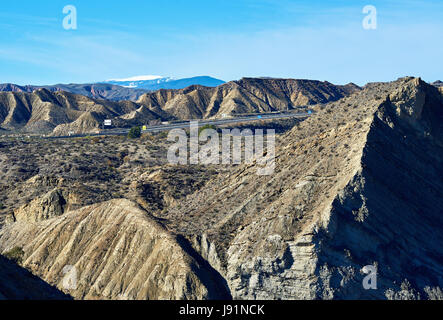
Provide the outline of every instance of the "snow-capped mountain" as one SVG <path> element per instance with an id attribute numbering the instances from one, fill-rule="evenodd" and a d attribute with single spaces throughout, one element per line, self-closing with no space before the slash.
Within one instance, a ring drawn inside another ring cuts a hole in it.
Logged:
<path id="1" fill-rule="evenodd" d="M 199 85 L 211 87 L 215 87 L 224 83 L 224 81 L 212 77 L 206 76 L 201 76 L 193 77 L 189 78 L 177 79 L 171 77 L 167 77 L 151 75 L 146 75 L 142 76 L 137 76 L 128 78 L 118 79 L 113 79 L 107 80 L 101 83 L 104 83 L 122 86 L 128 88 L 134 88 L 150 90 L 167 89 L 180 89 L 185 88 L 192 85 Z"/>
<path id="2" fill-rule="evenodd" d="M 151 86 L 160 84 L 168 82 L 174 79 L 170 77 L 166 77 L 151 75 L 147 75 L 143 76 L 137 76 L 128 78 L 118 79 L 113 79 L 107 80 L 103 83 L 115 84 L 113 85 L 118 85 L 129 88 L 137 88 L 150 89 Z"/>

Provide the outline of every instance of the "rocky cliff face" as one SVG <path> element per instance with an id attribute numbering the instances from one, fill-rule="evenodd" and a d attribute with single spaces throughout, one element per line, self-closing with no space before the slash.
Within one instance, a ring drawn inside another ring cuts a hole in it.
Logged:
<path id="1" fill-rule="evenodd" d="M 68 211 L 70 203 L 67 195 L 65 191 L 58 188 L 55 188 L 44 195 L 33 200 L 29 203 L 24 205 L 18 209 L 14 213 L 14 220 L 21 221 L 36 222 L 48 219 L 54 217 L 62 215 L 66 211 Z"/>
<path id="2" fill-rule="evenodd" d="M 345 186 L 335 197 L 330 207 L 328 220 L 312 240 L 319 250 L 318 268 L 323 272 L 321 287 L 323 296 L 338 298 L 387 298 L 397 299 L 408 298 L 442 299 L 443 277 L 443 251 L 439 244 L 443 239 L 442 224 L 443 203 L 442 199 L 443 137 L 443 101 L 436 90 L 418 79 L 405 79 L 391 90 L 385 100 L 375 110 L 367 135 L 358 169 Z M 375 265 L 378 271 L 378 290 L 361 290 L 361 276 L 359 271 L 363 265 Z"/>

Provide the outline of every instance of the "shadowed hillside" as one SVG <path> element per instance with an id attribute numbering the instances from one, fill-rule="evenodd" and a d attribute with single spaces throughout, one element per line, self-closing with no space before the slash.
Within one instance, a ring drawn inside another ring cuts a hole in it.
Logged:
<path id="1" fill-rule="evenodd" d="M 25 269 L 13 262 L 0 255 L 0 300 L 67 300 L 72 298 L 35 276 Z"/>

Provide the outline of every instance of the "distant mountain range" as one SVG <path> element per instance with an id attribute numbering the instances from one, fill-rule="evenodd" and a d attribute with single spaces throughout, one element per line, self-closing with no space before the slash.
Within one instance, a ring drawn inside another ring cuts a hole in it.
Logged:
<path id="1" fill-rule="evenodd" d="M 215 87 L 224 83 L 223 81 L 207 76 L 202 76 L 183 79 L 174 79 L 169 77 L 151 76 L 140 76 L 131 78 L 110 80 L 99 83 L 85 84 L 59 84 L 42 86 L 28 85 L 22 86 L 10 83 L 0 84 L 0 92 L 26 92 L 31 93 L 36 90 L 44 88 L 52 92 L 63 91 L 86 96 L 90 98 L 114 101 L 130 100 L 136 102 L 142 94 L 161 89 L 182 89 L 192 85 L 198 85 L 210 87 Z"/>
<path id="2" fill-rule="evenodd" d="M 105 119 L 112 119 L 113 125 L 120 127 L 127 127 L 146 124 L 150 121 L 200 119 L 219 118 L 231 115 L 250 113 L 258 113 L 287 110 L 319 103 L 325 103 L 338 100 L 362 89 L 354 84 L 339 86 L 330 83 L 311 80 L 277 79 L 244 78 L 238 81 L 232 81 L 214 88 L 197 85 L 190 86 L 184 89 L 163 89 L 141 95 L 137 101 L 112 101 L 92 98 L 64 91 L 53 91 L 43 88 L 31 92 L 0 92 L 0 128 L 8 130 L 41 133 L 52 133 L 56 135 L 64 135 L 70 132 L 79 133 L 86 133 L 98 129 Z M 96 87 L 92 86 L 91 92 L 97 93 Z M 9 87 L 10 91 L 15 87 Z"/>
<path id="3" fill-rule="evenodd" d="M 0 84 L 0 92 L 20 92 L 31 93 L 39 89 L 45 89 L 52 92 L 64 91 L 75 94 L 86 96 L 90 98 L 114 101 L 128 100 L 135 101 L 142 95 L 150 91 L 149 90 L 126 88 L 121 86 L 109 84 L 60 84 L 45 86 L 37 86 L 29 85 L 23 86 L 7 83 L 5 84 Z"/>

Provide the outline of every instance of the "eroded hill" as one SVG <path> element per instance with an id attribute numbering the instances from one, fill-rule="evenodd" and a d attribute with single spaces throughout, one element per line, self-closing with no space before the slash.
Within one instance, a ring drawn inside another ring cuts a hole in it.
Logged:
<path id="1" fill-rule="evenodd" d="M 77 299 L 193 299 L 219 299 L 231 297 L 227 288 L 223 286 L 222 277 L 208 265 L 193 258 L 191 253 L 186 252 L 186 245 L 169 233 L 146 212 L 128 200 L 120 199 L 85 207 L 58 217 L 33 223 L 18 221 L 2 229 L 2 246 L 7 246 L 13 242 L 32 254 L 27 256 L 22 265 L 48 282 L 66 290 L 63 286 L 63 270 L 67 265 L 76 268 L 76 286 L 68 289 L 69 293 Z M 2 252 L 5 247 L 0 247 Z"/>
<path id="2" fill-rule="evenodd" d="M 12 131 L 37 132 L 47 133 L 54 131 L 54 133 L 71 131 L 76 132 L 87 132 L 100 127 L 104 119 L 113 118 L 118 118 L 123 115 L 140 110 L 140 106 L 132 102 L 127 101 L 117 102 L 91 99 L 87 97 L 66 92 L 51 92 L 45 89 L 40 89 L 32 93 L 14 92 L 0 92 L 0 117 L 1 127 Z M 147 121 L 160 118 L 155 114 L 143 109 L 144 120 Z M 130 123 L 130 118 L 126 122 Z"/>
<path id="3" fill-rule="evenodd" d="M 161 90 L 141 96 L 137 102 L 146 106 L 151 110 L 158 113 L 164 112 L 178 119 L 191 119 L 219 117 L 225 115 L 279 111 L 283 111 L 309 105 L 334 101 L 360 90 L 358 86 L 351 84 L 344 86 L 338 86 L 330 83 L 310 80 L 282 79 L 244 78 L 238 81 L 233 81 L 214 88 L 193 86 L 180 90 Z"/>

